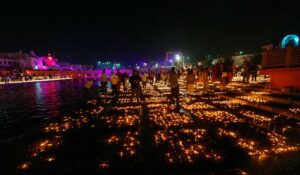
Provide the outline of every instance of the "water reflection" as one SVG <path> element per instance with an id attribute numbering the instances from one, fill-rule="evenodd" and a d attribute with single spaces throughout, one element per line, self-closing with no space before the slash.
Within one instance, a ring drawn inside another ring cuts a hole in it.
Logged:
<path id="1" fill-rule="evenodd" d="M 85 98 L 83 92 L 84 80 L 68 80 L 64 81 L 42 82 L 23 84 L 3 85 L 0 94 L 0 143 L 8 140 L 13 140 L 22 136 L 24 131 L 28 132 L 39 125 L 35 122 L 41 123 L 46 119 L 53 118 L 61 115 L 59 114 L 64 114 L 81 105 Z"/>
<path id="2" fill-rule="evenodd" d="M 36 82 L 38 83 L 35 83 L 35 87 L 36 97 L 35 95 L 36 99 L 36 103 L 39 104 L 43 103 L 43 98 L 42 100 L 43 95 L 42 97 L 42 91 L 41 87 L 40 82 Z"/>

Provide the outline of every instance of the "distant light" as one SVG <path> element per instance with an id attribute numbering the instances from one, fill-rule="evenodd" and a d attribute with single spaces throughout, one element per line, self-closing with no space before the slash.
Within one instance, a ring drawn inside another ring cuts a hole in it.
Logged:
<path id="1" fill-rule="evenodd" d="M 156 62 L 155 67 L 158 68 L 158 64 Z"/>
<path id="2" fill-rule="evenodd" d="M 135 68 L 140 69 L 140 67 L 138 66 Z"/>
<path id="3" fill-rule="evenodd" d="M 241 54 L 243 54 L 243 51 L 238 52 Z"/>
<path id="4" fill-rule="evenodd" d="M 179 54 L 178 53 L 176 56 L 175 54 L 175 58 L 178 62 L 181 58 Z"/>
<path id="5" fill-rule="evenodd" d="M 38 70 L 38 66 L 34 66 L 34 69 L 37 70 Z"/>
<path id="6" fill-rule="evenodd" d="M 281 43 L 281 48 L 285 48 L 287 44 L 291 41 L 295 42 L 294 43 L 294 46 L 299 46 L 299 37 L 297 35 L 291 34 L 293 35 L 288 35 L 284 37 Z"/>
<path id="7" fill-rule="evenodd" d="M 212 61 L 213 66 L 214 65 L 218 62 L 217 61 L 216 59 Z"/>
<path id="8" fill-rule="evenodd" d="M 49 58 L 47 59 L 52 60 L 52 57 L 50 56 L 47 57 Z"/>
<path id="9" fill-rule="evenodd" d="M 147 66 L 147 63 L 144 62 L 143 65 L 146 66 Z"/>

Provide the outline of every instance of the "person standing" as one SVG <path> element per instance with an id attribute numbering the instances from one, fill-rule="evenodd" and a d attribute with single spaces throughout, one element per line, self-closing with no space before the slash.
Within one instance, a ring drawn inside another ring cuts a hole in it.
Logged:
<path id="1" fill-rule="evenodd" d="M 188 73 L 186 79 L 187 84 L 187 88 L 188 92 L 190 95 L 193 94 L 194 90 L 195 76 L 194 72 L 193 74 L 193 70 L 191 67 L 189 70 L 188 68 Z"/>
<path id="2" fill-rule="evenodd" d="M 252 63 L 251 70 L 251 80 L 252 82 L 256 82 L 257 78 L 258 65 L 254 63 Z"/>
<path id="3" fill-rule="evenodd" d="M 250 65 L 248 61 L 245 61 L 243 69 L 243 78 L 242 82 L 245 83 L 249 83 L 250 73 L 249 74 L 250 70 Z"/>
<path id="4" fill-rule="evenodd" d="M 117 90 L 120 91 L 121 81 L 120 81 L 122 77 L 122 75 L 119 69 L 117 69 L 117 71 L 116 75 L 117 75 L 119 80 L 117 86 Z"/>
<path id="5" fill-rule="evenodd" d="M 164 77 L 163 75 L 164 79 L 164 84 L 167 85 L 168 83 L 168 77 L 169 79 L 168 74 L 167 72 L 164 72 Z"/>
<path id="6" fill-rule="evenodd" d="M 220 63 L 216 63 L 213 68 L 213 72 L 212 79 L 213 81 L 217 81 L 220 80 L 221 76 L 222 76 L 221 67 Z"/>
<path id="7" fill-rule="evenodd" d="M 172 66 L 171 71 L 169 74 L 169 81 L 171 89 L 171 100 L 174 100 L 175 99 L 177 103 L 178 106 L 179 104 L 179 88 L 178 79 L 179 77 L 175 70 L 175 67 L 173 67 Z"/>
<path id="8" fill-rule="evenodd" d="M 153 70 L 150 70 L 149 75 L 149 80 L 151 85 L 153 85 L 154 81 L 155 74 Z"/>
<path id="9" fill-rule="evenodd" d="M 118 88 L 119 78 L 116 74 L 115 75 L 113 71 L 112 74 L 110 78 L 112 89 L 112 93 L 114 98 L 117 98 L 118 96 Z"/>
<path id="10" fill-rule="evenodd" d="M 142 81 L 143 89 L 145 90 L 146 89 L 147 79 L 148 76 L 146 72 L 145 71 L 142 75 L 141 79 Z"/>
<path id="11" fill-rule="evenodd" d="M 160 78 L 163 84 L 165 84 L 165 73 L 164 72 L 160 72 Z"/>
<path id="12" fill-rule="evenodd" d="M 125 71 L 122 75 L 121 78 L 121 82 L 123 86 L 123 92 L 127 92 L 128 82 L 127 84 L 128 79 L 128 75 L 126 71 L 125 69 Z"/>
<path id="13" fill-rule="evenodd" d="M 209 68 L 207 67 L 205 67 L 201 75 L 202 76 L 203 84 L 203 89 L 206 89 L 208 86 L 208 82 Z"/>
<path id="14" fill-rule="evenodd" d="M 104 70 L 103 68 L 102 73 L 100 76 L 100 81 L 102 94 L 105 95 L 107 94 L 107 85 L 108 81 L 107 78 L 107 74 L 105 72 L 105 68 Z"/>
<path id="15" fill-rule="evenodd" d="M 88 99 L 89 99 L 89 100 L 93 98 L 93 87 L 94 81 L 92 80 L 88 80 L 87 82 L 86 80 L 85 86 L 84 84 L 86 94 Z"/>
<path id="16" fill-rule="evenodd" d="M 160 71 L 158 69 L 156 72 L 155 83 L 159 82 L 160 80 Z"/>
<path id="17" fill-rule="evenodd" d="M 133 75 L 131 76 L 129 81 L 131 85 L 131 90 L 132 90 L 130 102 L 132 102 L 135 95 L 136 99 L 137 97 L 137 102 L 140 102 L 140 85 L 141 79 L 136 70 L 133 70 Z"/>

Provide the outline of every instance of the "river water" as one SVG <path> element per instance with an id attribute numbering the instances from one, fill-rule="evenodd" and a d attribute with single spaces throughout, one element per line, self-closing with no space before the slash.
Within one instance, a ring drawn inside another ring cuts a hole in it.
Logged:
<path id="1" fill-rule="evenodd" d="M 1 86 L 0 93 L 0 143 L 2 144 L 24 136 L 37 126 L 36 123 L 42 123 L 63 115 L 73 109 L 75 109 L 81 105 L 86 97 L 83 88 L 85 80 L 81 79 L 79 80 L 68 80 L 58 81 L 17 84 Z"/>
<path id="2" fill-rule="evenodd" d="M 22 158 L 23 154 L 25 155 L 25 146 L 38 136 L 41 126 L 47 123 L 65 115 L 75 110 L 83 105 L 88 97 L 84 90 L 85 79 L 80 79 L 78 80 L 67 80 L 44 82 L 29 83 L 4 85 L 0 86 L 0 156 L 0 169 L 8 170 L 8 167 L 15 164 L 17 159 Z"/>

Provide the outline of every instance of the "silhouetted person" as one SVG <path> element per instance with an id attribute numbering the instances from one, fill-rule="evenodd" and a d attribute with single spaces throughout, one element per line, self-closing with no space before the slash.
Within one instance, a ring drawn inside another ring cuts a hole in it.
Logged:
<path id="1" fill-rule="evenodd" d="M 194 90 L 194 86 L 196 78 L 195 79 L 195 74 L 193 73 L 193 69 L 188 69 L 188 73 L 186 78 L 187 88 L 189 94 L 193 94 Z"/>
<path id="2" fill-rule="evenodd" d="M 112 93 L 114 98 L 117 98 L 118 96 L 118 87 L 119 79 L 117 75 L 112 72 L 110 79 L 112 88 Z"/>
<path id="3" fill-rule="evenodd" d="M 173 67 L 172 66 L 171 71 L 169 74 L 169 79 L 171 90 L 171 100 L 174 100 L 175 99 L 177 103 L 178 106 L 179 104 L 179 88 L 178 79 L 179 77 L 175 70 L 175 67 Z"/>
<path id="4" fill-rule="evenodd" d="M 107 74 L 105 72 L 105 68 L 104 70 L 103 68 L 102 73 L 100 76 L 100 81 L 102 94 L 107 94 L 107 82 L 108 84 Z"/>
<path id="5" fill-rule="evenodd" d="M 130 101 L 132 102 L 134 97 L 138 98 L 137 99 L 137 102 L 140 102 L 141 90 L 140 85 L 141 79 L 136 70 L 133 70 L 133 75 L 131 76 L 129 81 L 131 85 L 131 88 L 132 92 Z"/>
<path id="6" fill-rule="evenodd" d="M 117 90 L 120 91 L 121 81 L 120 81 L 122 77 L 122 75 L 119 69 L 118 68 L 116 75 L 117 75 L 119 80 L 117 84 Z"/>
<path id="7" fill-rule="evenodd" d="M 148 76 L 146 72 L 145 71 L 142 75 L 142 78 L 141 78 L 144 91 L 146 88 L 147 80 Z"/>
<path id="8" fill-rule="evenodd" d="M 126 92 L 127 92 L 128 82 L 127 84 L 128 79 L 128 75 L 126 71 L 122 74 L 121 78 L 121 82 L 123 85 L 123 91 Z"/>

